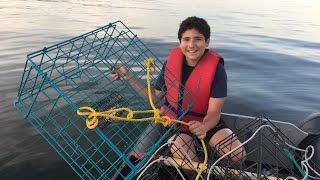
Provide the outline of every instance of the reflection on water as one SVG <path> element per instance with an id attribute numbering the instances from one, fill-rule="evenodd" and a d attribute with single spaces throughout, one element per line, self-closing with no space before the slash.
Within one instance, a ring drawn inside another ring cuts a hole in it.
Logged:
<path id="1" fill-rule="evenodd" d="M 319 15 L 320 1 L 316 0 L 302 1 L 298 0 L 264 1 L 249 0 L 241 1 L 228 0 L 224 1 L 212 1 L 206 0 L 199 3 L 189 0 L 181 2 L 164 0 L 158 1 L 137 0 L 133 1 L 124 0 L 116 1 L 88 0 L 80 1 L 70 0 L 66 1 L 54 0 L 48 1 L 2 0 L 0 4 L 0 121 L 1 150 L 0 155 L 0 179 L 16 179 L 23 176 L 27 179 L 55 179 L 59 178 L 76 179 L 78 178 L 55 153 L 51 150 L 34 129 L 13 110 L 12 103 L 17 91 L 24 66 L 26 54 L 91 30 L 95 28 L 117 20 L 122 20 L 147 44 L 160 59 L 164 61 L 170 48 L 177 44 L 177 28 L 181 20 L 188 16 L 193 15 L 204 17 L 208 20 L 212 28 L 212 37 L 210 47 L 215 49 L 225 57 L 225 62 L 228 75 L 228 99 L 224 108 L 225 112 L 242 114 L 254 116 L 264 114 L 273 119 L 296 123 L 312 112 L 319 111 L 319 105 L 320 97 L 318 92 L 320 79 L 318 67 L 320 62 L 320 22 Z"/>

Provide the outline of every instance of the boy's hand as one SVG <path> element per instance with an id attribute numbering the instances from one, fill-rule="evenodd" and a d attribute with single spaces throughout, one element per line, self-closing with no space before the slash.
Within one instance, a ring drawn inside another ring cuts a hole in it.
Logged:
<path id="1" fill-rule="evenodd" d="M 126 80 L 130 79 L 131 75 L 130 71 L 122 64 L 115 64 L 114 68 L 112 70 L 111 75 L 112 79 L 116 80 L 120 80 L 118 79 L 122 78 L 125 80 Z"/>
<path id="2" fill-rule="evenodd" d="M 207 131 L 205 126 L 204 123 L 197 121 L 190 121 L 189 124 L 190 124 L 189 129 L 191 132 L 192 133 L 196 135 L 199 139 L 204 139 L 206 137 L 206 133 Z"/>

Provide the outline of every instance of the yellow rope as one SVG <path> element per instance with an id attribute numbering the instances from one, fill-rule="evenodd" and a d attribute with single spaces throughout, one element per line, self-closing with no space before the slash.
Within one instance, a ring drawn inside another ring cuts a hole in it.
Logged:
<path id="1" fill-rule="evenodd" d="M 111 109 L 106 111 L 100 112 L 95 111 L 93 108 L 87 106 L 81 107 L 77 110 L 77 114 L 81 116 L 88 116 L 86 122 L 86 126 L 90 129 L 94 129 L 98 125 L 99 121 L 98 117 L 104 117 L 108 120 L 116 120 L 121 121 L 138 122 L 153 121 L 156 123 L 161 123 L 165 127 L 172 123 L 179 123 L 190 127 L 190 124 L 183 121 L 176 120 L 171 118 L 167 116 L 161 116 L 160 110 L 156 108 L 153 102 L 151 89 L 150 74 L 150 69 L 154 62 L 152 58 L 148 58 L 145 62 L 147 69 L 147 84 L 148 96 L 149 102 L 153 110 L 133 111 L 133 109 L 121 107 L 123 108 Z M 200 164 L 198 169 L 198 173 L 195 179 L 198 180 L 203 172 L 206 168 L 208 157 L 207 149 L 205 143 L 201 138 L 201 143 L 203 147 L 205 157 L 204 162 Z M 143 118 L 138 119 L 134 118 L 136 114 L 149 114 L 153 112 L 153 117 Z M 116 115 L 121 112 L 126 112 L 128 116 L 124 117 L 120 117 Z"/>
<path id="2" fill-rule="evenodd" d="M 153 119 L 152 117 L 148 118 L 143 118 L 137 119 L 133 118 L 135 113 L 136 114 L 146 113 L 150 113 L 154 112 L 152 110 L 140 111 L 133 111 L 129 108 L 123 108 L 113 109 L 106 111 L 100 112 L 96 112 L 93 108 L 85 106 L 84 107 L 80 107 L 78 111 L 77 109 L 77 114 L 80 115 L 84 116 L 88 116 L 87 121 L 86 119 L 86 124 L 89 129 L 94 129 L 98 124 L 98 117 L 104 117 L 108 120 L 112 120 L 125 121 L 137 122 L 152 121 Z M 127 116 L 125 117 L 120 117 L 116 114 L 120 112 L 127 112 Z"/>

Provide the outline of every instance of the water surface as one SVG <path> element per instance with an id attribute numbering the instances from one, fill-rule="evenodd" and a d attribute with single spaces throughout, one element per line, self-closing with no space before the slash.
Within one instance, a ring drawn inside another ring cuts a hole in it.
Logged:
<path id="1" fill-rule="evenodd" d="M 87 0 L 78 1 L 72 0 L 43 0 L 15 1 L 1 0 L 0 5 L 0 127 L 1 144 L 0 149 L 0 179 L 55 179 L 60 178 L 77 179 L 77 177 L 41 138 L 36 131 L 15 112 L 12 106 L 12 102 L 16 96 L 24 66 L 26 54 L 81 34 L 117 20 L 121 20 L 131 28 L 155 53 L 164 62 L 169 49 L 177 43 L 177 31 L 180 21 L 191 15 L 196 15 L 207 19 L 212 28 L 212 36 L 210 47 L 215 49 L 225 57 L 225 64 L 228 75 L 228 98 L 224 107 L 224 112 L 255 116 L 263 114 L 273 119 L 297 124 L 310 113 L 319 111 L 320 66 L 320 2 L 316 0 L 303 1 L 299 0 L 275 0 L 265 1 L 251 0 L 237 1 L 233 0 L 217 1 L 206 0 L 198 3 L 190 0 L 173 2 L 168 0 L 155 1 L 151 0 L 121 0 L 117 1 Z"/>

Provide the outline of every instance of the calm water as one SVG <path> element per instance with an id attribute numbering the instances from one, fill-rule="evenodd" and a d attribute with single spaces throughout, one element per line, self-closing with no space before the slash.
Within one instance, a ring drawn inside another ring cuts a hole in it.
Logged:
<path id="1" fill-rule="evenodd" d="M 320 73 L 319 69 L 320 63 L 320 0 L 271 0 L 267 1 L 253 0 L 238 1 L 234 0 L 217 1 L 207 0 L 196 3 L 190 0 L 185 0 L 183 4 L 169 0 L 121 0 L 117 1 L 89 0 L 48 0 L 12 1 L 0 0 L 0 138 L 0 179 L 55 179 L 59 178 L 78 179 L 75 175 L 55 153 L 47 145 L 29 124 L 24 121 L 13 109 L 12 102 L 15 98 L 24 66 L 26 54 L 88 31 L 116 20 L 121 20 L 133 29 L 155 53 L 160 59 L 165 60 L 168 49 L 177 44 L 176 33 L 180 21 L 191 15 L 196 15 L 207 19 L 213 30 L 210 47 L 214 48 L 224 56 L 229 81 L 228 98 L 224 108 L 224 112 L 241 114 L 254 116 L 263 114 L 275 120 L 292 122 L 296 124 L 310 113 L 320 110 Z"/>

